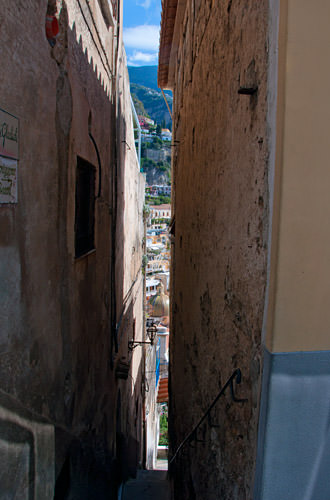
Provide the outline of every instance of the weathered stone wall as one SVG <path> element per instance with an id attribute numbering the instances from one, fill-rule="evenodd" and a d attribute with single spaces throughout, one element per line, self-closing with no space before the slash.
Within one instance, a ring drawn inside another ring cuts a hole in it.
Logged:
<path id="1" fill-rule="evenodd" d="M 193 428 L 235 369 L 240 367 L 243 381 L 237 388 L 237 397 L 247 398 L 247 403 L 233 403 L 229 392 L 220 400 L 198 433 L 198 439 L 181 451 L 171 469 L 175 494 L 173 498 L 246 500 L 252 498 L 256 448 L 261 367 L 261 333 L 264 303 L 268 228 L 268 205 L 267 172 L 268 167 L 267 110 L 267 27 L 268 1 L 247 2 L 230 0 L 219 2 L 211 1 L 188 1 L 183 19 L 175 71 L 174 108 L 173 188 L 174 192 L 175 240 L 173 251 L 170 401 L 170 430 L 172 454 L 183 439 Z M 239 88 L 258 88 L 253 95 L 239 94 Z"/>
<path id="2" fill-rule="evenodd" d="M 134 282 L 132 294 L 128 293 L 139 272 L 142 259 L 142 184 L 136 157 L 121 158 L 117 151 L 117 111 L 126 113 L 125 126 L 129 132 L 131 126 L 130 107 L 120 108 L 116 103 L 117 54 L 116 21 L 113 27 L 103 15 L 98 1 L 73 0 L 65 1 L 27 1 L 8 2 L 1 8 L 0 19 L 1 29 L 0 42 L 3 70 L 0 85 L 0 107 L 20 119 L 17 204 L 0 205 L 0 312 L 1 322 L 0 345 L 0 421 L 1 455 L 0 490 L 11 496 L 15 485 L 20 498 L 53 498 L 55 485 L 55 498 L 116 498 L 116 485 L 127 472 L 127 463 L 133 469 L 140 460 L 141 384 L 141 366 L 138 359 L 133 366 L 128 356 L 127 341 L 133 329 L 139 334 L 142 330 L 142 280 Z M 75 259 L 75 200 L 77 155 L 95 166 L 95 250 Z M 45 35 L 46 11 L 57 6 L 60 29 L 55 46 L 51 47 Z M 127 362 L 130 372 L 126 380 L 121 378 L 118 361 Z M 38 484 L 47 481 L 47 488 L 39 491 Z M 121 78 L 124 82 L 128 76 L 122 72 Z"/>
<path id="3" fill-rule="evenodd" d="M 118 352 L 116 356 L 116 360 L 127 363 L 130 367 L 128 379 L 119 383 L 122 402 L 122 419 L 126 426 L 121 430 L 127 441 L 127 451 L 126 455 L 129 462 L 127 473 L 132 473 L 136 464 L 142 467 L 143 459 L 143 401 L 144 361 L 142 348 L 138 348 L 131 352 L 128 348 L 128 342 L 133 339 L 142 340 L 144 335 L 144 319 L 143 315 L 144 293 L 144 276 L 142 271 L 144 226 L 143 219 L 144 196 L 145 190 L 145 179 L 140 170 L 135 147 L 131 107 L 131 99 L 125 51 L 123 47 L 119 53 L 118 68 L 119 77 L 117 88 L 117 132 L 117 195 L 118 199 L 116 233 L 116 279 L 117 301 L 117 332 Z"/>

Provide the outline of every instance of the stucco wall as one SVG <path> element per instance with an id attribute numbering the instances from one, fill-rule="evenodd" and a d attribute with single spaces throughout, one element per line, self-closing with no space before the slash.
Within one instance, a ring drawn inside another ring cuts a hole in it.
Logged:
<path id="1" fill-rule="evenodd" d="M 143 242 L 144 232 L 143 214 L 145 183 L 144 175 L 140 171 L 134 141 L 129 82 L 125 50 L 121 48 L 118 61 L 117 102 L 117 170 L 116 174 L 118 203 L 117 207 L 116 240 L 116 282 L 117 298 L 116 303 L 117 313 L 116 324 L 118 348 L 118 353 L 114 352 L 115 364 L 117 360 L 127 362 L 130 366 L 128 380 L 119 383 L 122 397 L 122 418 L 126 424 L 122 431 L 125 436 L 129 436 L 129 461 L 142 467 L 143 457 L 143 437 L 142 431 L 143 407 L 144 360 L 142 348 L 138 348 L 131 352 L 128 348 L 128 342 L 133 339 L 142 340 L 144 335 L 144 318 L 143 314 L 144 292 L 144 275 L 142 271 Z"/>
<path id="2" fill-rule="evenodd" d="M 127 357 L 127 339 L 134 320 L 137 333 L 142 330 L 142 281 L 136 281 L 134 299 L 124 300 L 138 272 L 142 258 L 142 184 L 136 157 L 121 158 L 117 153 L 117 112 L 126 113 L 125 126 L 130 129 L 130 108 L 117 106 L 116 77 L 116 26 L 107 28 L 98 1 L 89 2 L 81 1 L 57 2 L 60 31 L 55 45 L 52 49 L 45 36 L 46 1 L 8 2 L 1 10 L 1 57 L 4 70 L 1 78 L 0 107 L 19 118 L 18 200 L 16 204 L 0 205 L 0 268 L 1 282 L 0 389 L 18 402 L 13 411 L 20 419 L 21 412 L 29 411 L 27 420 L 47 422 L 50 438 L 43 441 L 52 473 L 48 474 L 49 490 L 34 498 L 53 498 L 55 481 L 58 498 L 65 498 L 69 490 L 83 499 L 93 492 L 93 498 L 111 498 L 116 495 L 116 483 L 120 478 L 119 468 L 130 453 L 132 466 L 140 460 L 138 446 L 141 438 L 138 426 L 141 415 L 140 366 L 138 362 L 127 381 L 116 377 L 117 361 Z M 75 195 L 77 155 L 95 166 L 95 251 L 75 259 Z M 116 352 L 115 343 L 120 315 L 124 307 L 130 311 L 126 338 Z M 33 449 L 30 456 L 30 482 L 43 481 L 42 470 L 37 468 Z M 12 478 L 16 468 L 7 466 L 8 478 Z M 5 420 L 9 410 L 0 402 Z M 123 172 L 121 178 L 115 177 L 118 168 Z M 11 433 L 2 438 L 10 444 Z M 122 80 L 128 77 L 120 67 Z"/>
<path id="3" fill-rule="evenodd" d="M 172 308 L 170 398 L 170 429 L 172 453 L 198 421 L 234 370 L 240 367 L 243 381 L 237 390 L 239 396 L 249 399 L 246 403 L 232 403 L 229 393 L 217 403 L 208 422 L 203 425 L 193 448 L 186 445 L 171 468 L 175 493 L 174 498 L 219 499 L 252 499 L 256 447 L 261 364 L 261 334 L 265 291 L 268 226 L 267 48 L 268 2 L 230 2 L 187 2 L 181 22 L 176 21 L 174 40 L 179 42 L 177 54 L 171 61 L 170 71 L 175 73 L 174 100 L 173 184 L 174 195 L 175 239 L 173 250 Z M 240 88 L 256 88 L 253 95 L 238 94 Z"/>
<path id="4" fill-rule="evenodd" d="M 322 2 L 312 4 L 285 0 L 277 3 L 280 14 L 278 46 L 279 62 L 278 82 L 279 87 L 276 154 L 275 187 L 270 297 L 267 322 L 267 347 L 273 352 L 296 351 L 330 350 L 328 327 L 329 320 L 327 304 L 330 296 L 328 255 L 330 247 L 329 232 L 325 230 L 329 216 L 328 192 L 329 188 L 328 155 L 328 129 L 330 110 L 328 100 L 323 100 L 323 88 L 327 88 L 330 83 L 329 67 L 321 62 L 328 57 L 329 35 L 326 21 L 330 7 Z"/>
<path id="5" fill-rule="evenodd" d="M 271 46 L 270 78 L 276 86 L 277 99 L 269 102 L 277 114 L 272 123 L 271 167 L 273 180 L 272 223 L 267 306 L 265 310 L 264 332 L 266 343 L 259 427 L 258 452 L 254 499 L 259 500 L 302 498 L 310 499 L 327 498 L 329 494 L 328 470 L 329 462 L 328 444 L 329 412 L 327 395 L 329 390 L 329 337 L 328 332 L 329 264 L 329 235 L 326 229 L 329 216 L 328 133 L 330 113 L 329 102 L 323 98 L 323 91 L 330 83 L 329 67 L 322 62 L 329 56 L 329 32 L 326 20 L 329 16 L 329 6 L 323 2 L 297 2 L 293 0 L 271 2 L 272 32 Z"/>

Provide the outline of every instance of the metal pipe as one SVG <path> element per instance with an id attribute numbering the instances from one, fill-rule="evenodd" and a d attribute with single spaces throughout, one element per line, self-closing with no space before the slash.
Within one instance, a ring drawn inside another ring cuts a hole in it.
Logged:
<path id="1" fill-rule="evenodd" d="M 131 104 L 133 116 L 133 119 L 136 123 L 136 128 L 133 130 L 138 132 L 138 158 L 139 166 L 141 163 L 141 129 L 136 111 L 132 97 L 133 96 L 130 96 L 131 100 Z"/>
<path id="2" fill-rule="evenodd" d="M 166 96 L 162 88 L 161 91 L 164 99 L 170 115 L 172 121 L 172 113 L 169 106 L 168 102 L 166 98 Z"/>

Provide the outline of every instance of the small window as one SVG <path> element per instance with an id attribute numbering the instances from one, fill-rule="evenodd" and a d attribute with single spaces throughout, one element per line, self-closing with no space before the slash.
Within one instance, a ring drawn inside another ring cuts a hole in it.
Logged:
<path id="1" fill-rule="evenodd" d="M 95 197 L 95 167 L 81 158 L 77 156 L 76 186 L 75 203 L 76 201 L 75 214 L 75 256 L 79 257 L 94 249 L 94 219 Z"/>

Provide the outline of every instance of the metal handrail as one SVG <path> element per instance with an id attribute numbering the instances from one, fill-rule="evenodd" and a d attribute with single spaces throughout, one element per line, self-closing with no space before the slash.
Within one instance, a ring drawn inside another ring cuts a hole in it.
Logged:
<path id="1" fill-rule="evenodd" d="M 199 427 L 202 423 L 209 415 L 211 411 L 219 399 L 224 393 L 227 388 L 230 387 L 230 392 L 232 401 L 237 402 L 246 402 L 248 399 L 240 399 L 235 397 L 234 390 L 233 381 L 236 377 L 236 384 L 241 384 L 241 373 L 240 369 L 236 369 L 227 381 L 209 407 L 197 424 L 193 429 L 186 437 L 177 448 L 174 454 L 168 464 L 171 465 L 184 445 L 192 439 L 196 434 Z"/>

